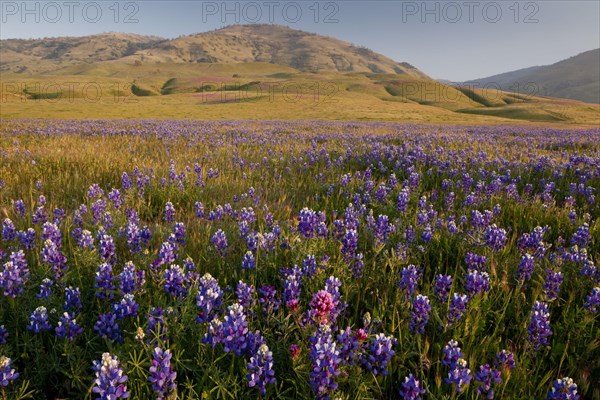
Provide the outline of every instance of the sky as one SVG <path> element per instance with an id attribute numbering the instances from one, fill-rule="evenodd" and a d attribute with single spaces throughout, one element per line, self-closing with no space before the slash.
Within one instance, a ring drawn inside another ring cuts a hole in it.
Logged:
<path id="1" fill-rule="evenodd" d="M 434 78 L 461 81 L 480 78 L 531 66 L 550 64 L 600 46 L 600 1 L 518 1 L 514 0 L 502 1 L 408 1 L 402 0 L 376 1 L 326 1 L 304 0 L 295 1 L 261 0 L 252 1 L 104 0 L 89 1 L 67 0 L 45 1 L 0 0 L 0 38 L 34 38 L 64 36 L 80 36 L 111 31 L 161 36 L 167 38 L 213 30 L 237 23 L 275 23 L 334 37 L 367 47 L 400 62 L 408 62 Z"/>

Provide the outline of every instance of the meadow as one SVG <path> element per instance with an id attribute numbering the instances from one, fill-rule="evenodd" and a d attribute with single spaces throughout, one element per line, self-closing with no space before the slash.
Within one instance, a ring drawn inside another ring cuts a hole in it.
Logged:
<path id="1" fill-rule="evenodd" d="M 388 399 L 600 399 L 600 198 L 600 129 L 554 129 L 550 127 L 430 125 L 375 122 L 103 120 L 85 121 L 0 120 L 0 399 Z"/>

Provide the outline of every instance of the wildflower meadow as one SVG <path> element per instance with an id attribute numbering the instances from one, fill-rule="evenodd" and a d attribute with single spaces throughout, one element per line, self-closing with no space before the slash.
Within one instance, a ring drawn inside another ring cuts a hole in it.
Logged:
<path id="1" fill-rule="evenodd" d="M 451 126 L 370 122 L 134 121 L 82 121 L 0 120 L 0 396 L 1 400 L 34 399 L 487 399 L 600 399 L 600 129 L 558 129 L 530 126 Z"/>

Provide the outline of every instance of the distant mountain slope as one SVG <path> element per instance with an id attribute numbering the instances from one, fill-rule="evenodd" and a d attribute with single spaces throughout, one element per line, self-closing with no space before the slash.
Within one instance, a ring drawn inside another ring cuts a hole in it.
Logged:
<path id="1" fill-rule="evenodd" d="M 591 103 L 600 103 L 600 49 L 594 49 L 548 66 L 537 66 L 470 81 L 463 83 L 467 85 L 473 85 L 477 87 L 490 87 L 495 84 L 505 91 L 517 91 L 531 93 L 531 84 L 535 84 L 536 95 L 556 97 L 585 101 Z M 528 85 L 528 89 L 523 89 Z"/>
<path id="2" fill-rule="evenodd" d="M 408 63 L 398 62 L 368 49 L 337 39 L 276 25 L 257 24 L 253 25 L 235 25 L 213 31 L 169 39 L 117 33 L 108 33 L 83 37 L 70 37 L 29 40 L 2 39 L 0 53 L 0 71 L 35 73 L 51 71 L 61 67 L 93 62 L 120 61 L 135 63 L 237 63 L 264 62 L 291 67 L 304 72 L 323 71 L 405 74 L 416 78 L 428 78 L 425 74 Z"/>

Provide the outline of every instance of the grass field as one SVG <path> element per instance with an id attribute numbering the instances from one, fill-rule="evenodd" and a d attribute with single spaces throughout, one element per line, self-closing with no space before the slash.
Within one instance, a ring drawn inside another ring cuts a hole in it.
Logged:
<path id="1" fill-rule="evenodd" d="M 3 220 L 0 254 L 0 352 L 1 399 L 83 399 L 100 397 L 105 390 L 128 392 L 131 399 L 248 399 L 252 398 L 293 399 L 333 398 L 350 399 L 554 399 L 552 390 L 574 390 L 571 381 L 557 379 L 571 377 L 581 399 L 600 399 L 600 300 L 599 241 L 600 129 L 482 125 L 494 117 L 472 116 L 477 125 L 409 124 L 339 121 L 292 121 L 0 120 L 0 212 Z M 52 103 L 42 107 L 18 102 L 2 103 L 2 117 L 88 117 L 97 112 L 117 119 L 125 113 L 131 117 L 159 116 L 162 108 L 184 118 L 196 107 L 215 118 L 286 116 L 292 118 L 311 116 L 310 108 L 288 106 L 275 112 L 268 108 L 187 103 L 196 93 L 140 97 L 138 103 L 117 108 L 107 103 Z M 364 94 L 327 107 L 345 117 L 384 118 L 398 111 L 393 100 L 368 110 L 360 100 Z M 446 110 L 419 115 L 424 106 L 404 103 L 400 106 L 416 120 L 452 121 L 456 113 Z M 147 90 L 160 90 L 159 80 Z"/>

